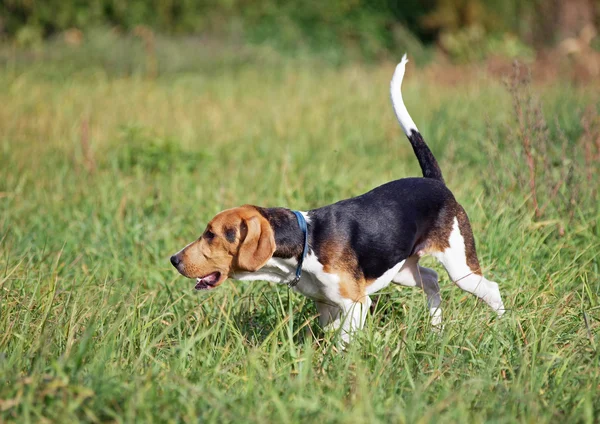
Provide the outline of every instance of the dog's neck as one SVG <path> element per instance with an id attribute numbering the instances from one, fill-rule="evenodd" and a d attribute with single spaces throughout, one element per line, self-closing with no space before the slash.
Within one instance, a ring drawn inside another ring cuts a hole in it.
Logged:
<path id="1" fill-rule="evenodd" d="M 284 208 L 260 208 L 259 206 L 258 210 L 269 222 L 274 232 L 276 249 L 272 257 L 286 259 L 292 258 L 299 260 L 302 255 L 304 246 L 304 235 L 298 224 L 297 218 L 291 210 Z M 307 235 L 310 244 L 310 232 L 311 228 L 309 223 Z"/>
<path id="2" fill-rule="evenodd" d="M 287 284 L 292 280 L 299 260 L 301 258 L 304 246 L 304 235 L 299 225 L 296 217 L 291 210 L 283 208 L 266 208 L 256 207 L 259 212 L 268 220 L 274 232 L 276 248 L 272 258 L 259 270 L 255 272 L 236 272 L 234 278 L 244 281 L 254 281 L 259 280 L 268 281 L 281 284 Z M 310 244 L 311 236 L 311 228 L 309 223 L 307 235 Z"/>

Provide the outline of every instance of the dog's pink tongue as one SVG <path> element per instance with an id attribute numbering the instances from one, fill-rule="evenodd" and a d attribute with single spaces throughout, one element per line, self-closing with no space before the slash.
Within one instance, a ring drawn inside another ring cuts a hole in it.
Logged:
<path id="1" fill-rule="evenodd" d="M 204 277 L 197 279 L 197 283 L 195 287 L 198 290 L 209 288 L 213 286 L 218 280 L 220 276 L 220 272 L 214 272 Z"/>
<path id="2" fill-rule="evenodd" d="M 202 277 L 202 281 L 208 284 L 212 284 L 216 283 L 219 277 L 219 273 L 218 272 L 214 272 L 203 278 Z"/>

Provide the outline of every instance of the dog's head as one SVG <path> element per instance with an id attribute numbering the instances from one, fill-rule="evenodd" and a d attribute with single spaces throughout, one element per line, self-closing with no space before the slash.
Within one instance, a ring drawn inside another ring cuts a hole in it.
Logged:
<path id="1" fill-rule="evenodd" d="M 273 229 L 267 219 L 253 206 L 247 205 L 223 211 L 216 215 L 208 224 L 200 238 L 193 242 L 171 257 L 171 262 L 180 273 L 186 277 L 198 280 L 195 289 L 201 290 L 213 288 L 221 284 L 237 271 L 253 272 L 263 267 L 272 256 L 275 250 L 275 242 Z"/>

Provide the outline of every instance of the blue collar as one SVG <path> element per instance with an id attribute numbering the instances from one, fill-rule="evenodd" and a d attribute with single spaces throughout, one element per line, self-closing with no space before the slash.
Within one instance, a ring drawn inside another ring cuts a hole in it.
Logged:
<path id="1" fill-rule="evenodd" d="M 308 243 L 307 224 L 305 219 L 303 215 L 298 211 L 292 211 L 296 217 L 301 230 L 302 230 L 304 239 L 304 245 L 301 258 L 300 259 L 297 266 L 295 278 L 290 282 L 288 284 L 289 287 L 295 287 L 298 283 L 300 279 L 302 272 L 302 268 L 303 262 L 307 254 L 308 250 Z"/>

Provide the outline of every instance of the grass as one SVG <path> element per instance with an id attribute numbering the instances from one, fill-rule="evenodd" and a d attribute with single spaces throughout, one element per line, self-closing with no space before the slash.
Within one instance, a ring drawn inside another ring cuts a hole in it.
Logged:
<path id="1" fill-rule="evenodd" d="M 499 282 L 509 312 L 499 321 L 486 306 L 455 288 L 432 260 L 425 261 L 440 271 L 446 329 L 439 335 L 431 331 L 423 292 L 406 288 L 387 287 L 364 331 L 344 354 L 319 330 L 314 307 L 306 298 L 270 284 L 227 281 L 218 291 L 199 293 L 171 268 L 167 257 L 200 234 L 208 220 L 219 210 L 246 203 L 307 209 L 359 194 L 392 179 L 420 174 L 416 161 L 392 114 L 387 89 L 394 64 L 329 66 L 285 58 L 265 66 L 255 63 L 228 68 L 167 73 L 152 81 L 139 74 L 115 75 L 102 66 L 61 74 L 59 67 L 3 65 L 0 77 L 0 422 L 88 421 L 141 422 L 597 422 L 600 418 L 600 361 L 598 351 L 600 312 L 598 183 L 586 175 L 599 169 L 582 146 L 593 146 L 593 133 L 582 124 L 588 104 L 593 124 L 599 102 L 596 89 L 558 86 L 534 87 L 524 98 L 521 123 L 515 115 L 510 93 L 502 85 L 481 76 L 469 77 L 469 84 L 447 87 L 409 67 L 404 91 L 408 107 L 439 160 L 447 182 L 470 215 L 482 264 L 491 278 Z M 533 210 L 526 157 L 521 139 L 531 136 L 539 201 L 550 205 L 538 217 Z M 542 109 L 530 100 L 539 95 Z"/>

